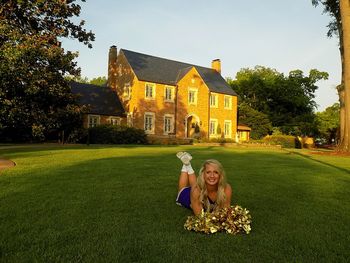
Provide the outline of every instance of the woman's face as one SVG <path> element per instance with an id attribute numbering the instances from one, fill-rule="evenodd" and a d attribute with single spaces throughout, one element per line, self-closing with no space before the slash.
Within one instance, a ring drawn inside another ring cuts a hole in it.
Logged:
<path id="1" fill-rule="evenodd" d="M 216 164 L 207 164 L 206 167 L 205 171 L 203 177 L 204 175 L 204 180 L 207 185 L 209 185 L 213 186 L 218 184 L 220 177 L 220 175 L 218 167 Z"/>

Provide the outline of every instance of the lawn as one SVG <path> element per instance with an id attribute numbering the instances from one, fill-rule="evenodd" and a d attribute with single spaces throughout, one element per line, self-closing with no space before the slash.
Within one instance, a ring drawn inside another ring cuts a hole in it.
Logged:
<path id="1" fill-rule="evenodd" d="M 17 163 L 16 167 L 0 172 L 0 262 L 189 262 L 348 262 L 350 257 L 350 158 L 318 155 L 313 155 L 301 150 L 288 151 L 275 149 L 209 147 L 199 146 L 170 146 L 166 147 L 152 146 L 79 146 L 33 145 L 29 146 L 0 146 L 0 156 L 12 159 Z M 223 233 L 205 235 L 184 230 L 183 224 L 191 212 L 175 204 L 178 175 L 181 165 L 174 155 L 179 150 L 188 150 L 194 157 L 193 166 L 197 172 L 204 159 L 215 158 L 222 161 L 233 189 L 233 203 L 249 209 L 253 219 L 252 232 L 248 235 L 231 235 Z"/>

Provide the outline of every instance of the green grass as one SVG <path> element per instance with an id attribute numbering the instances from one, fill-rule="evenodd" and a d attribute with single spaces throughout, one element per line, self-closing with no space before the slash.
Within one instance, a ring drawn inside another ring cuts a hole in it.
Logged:
<path id="1" fill-rule="evenodd" d="M 310 155 L 303 151 L 292 151 L 238 148 L 175 146 L 164 147 L 152 146 L 137 147 L 133 146 L 116 147 L 86 146 L 64 146 L 46 145 L 10 147 L 2 145 L 0 149 L 0 156 L 12 159 L 17 163 L 17 167 L 0 172 L 0 262 L 207 262 L 347 262 L 350 257 L 350 158 Z M 191 212 L 175 204 L 178 174 L 181 166 L 174 153 L 181 150 L 189 150 L 194 156 L 193 165 L 197 172 L 204 159 L 215 158 L 223 163 L 233 190 L 233 202 L 249 209 L 253 220 L 251 234 L 234 236 L 223 233 L 208 235 L 185 231 L 183 225 L 187 217 Z"/>

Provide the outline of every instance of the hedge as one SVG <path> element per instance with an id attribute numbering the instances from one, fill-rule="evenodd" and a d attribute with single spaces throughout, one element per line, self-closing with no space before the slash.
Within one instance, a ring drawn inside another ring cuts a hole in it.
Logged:
<path id="1" fill-rule="evenodd" d="M 302 146 L 300 141 L 297 137 L 289 135 L 268 135 L 263 138 L 264 143 L 275 145 L 280 145 L 284 148 L 301 148 Z"/>
<path id="2" fill-rule="evenodd" d="M 98 125 L 100 126 L 93 127 L 88 129 L 88 143 L 95 144 L 147 144 L 147 137 L 144 130 L 133 128 L 133 127 L 109 125 Z"/>

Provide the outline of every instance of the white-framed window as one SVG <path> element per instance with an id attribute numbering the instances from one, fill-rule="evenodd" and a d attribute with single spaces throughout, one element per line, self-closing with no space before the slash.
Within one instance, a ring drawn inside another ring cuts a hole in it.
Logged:
<path id="1" fill-rule="evenodd" d="M 209 135 L 212 137 L 216 137 L 217 133 L 218 122 L 217 119 L 210 119 L 209 128 Z"/>
<path id="2" fill-rule="evenodd" d="M 155 128 L 155 113 L 150 112 L 146 112 L 144 115 L 144 127 L 145 133 L 150 134 L 154 134 Z"/>
<path id="3" fill-rule="evenodd" d="M 174 102 L 174 87 L 169 86 L 165 86 L 165 89 L 164 100 L 168 102 Z"/>
<path id="4" fill-rule="evenodd" d="M 224 109 L 230 109 L 231 111 L 232 107 L 232 97 L 230 96 L 225 95 L 224 98 Z"/>
<path id="5" fill-rule="evenodd" d="M 127 125 L 128 127 L 132 127 L 133 125 L 133 114 L 134 113 L 131 112 L 127 113 Z"/>
<path id="6" fill-rule="evenodd" d="M 217 108 L 218 106 L 218 95 L 216 94 L 211 94 L 210 97 L 210 107 L 214 107 Z"/>
<path id="7" fill-rule="evenodd" d="M 225 120 L 224 123 L 224 137 L 227 138 L 231 138 L 232 136 L 232 121 L 230 120 Z"/>
<path id="8" fill-rule="evenodd" d="M 198 89 L 194 88 L 189 88 L 188 93 L 188 104 L 197 105 L 197 97 Z"/>
<path id="9" fill-rule="evenodd" d="M 164 134 L 166 134 L 173 133 L 174 129 L 174 115 L 170 114 L 165 114 L 164 117 Z"/>
<path id="10" fill-rule="evenodd" d="M 100 116 L 98 115 L 88 115 L 88 126 L 89 128 L 98 126 L 100 123 Z"/>
<path id="11" fill-rule="evenodd" d="M 156 91 L 156 84 L 152 83 L 146 83 L 145 86 L 145 98 L 148 99 L 155 99 Z"/>
<path id="12" fill-rule="evenodd" d="M 109 123 L 112 125 L 120 125 L 121 123 L 121 119 L 117 117 L 110 117 L 109 119 Z"/>
<path id="13" fill-rule="evenodd" d="M 131 88 L 130 83 L 126 83 L 124 86 L 123 94 L 123 98 L 126 100 L 129 100 L 131 97 Z"/>

